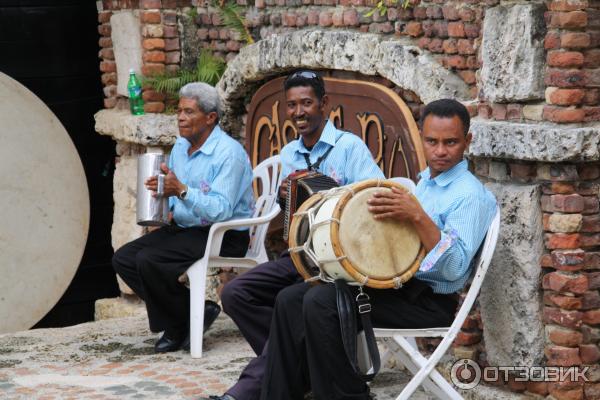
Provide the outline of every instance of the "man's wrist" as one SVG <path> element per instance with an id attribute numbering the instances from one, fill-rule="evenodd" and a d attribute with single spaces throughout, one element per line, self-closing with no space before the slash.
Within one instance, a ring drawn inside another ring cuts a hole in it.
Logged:
<path id="1" fill-rule="evenodd" d="M 185 185 L 182 185 L 177 195 L 178 199 L 183 200 L 187 197 L 188 191 L 188 186 L 184 184 Z"/>

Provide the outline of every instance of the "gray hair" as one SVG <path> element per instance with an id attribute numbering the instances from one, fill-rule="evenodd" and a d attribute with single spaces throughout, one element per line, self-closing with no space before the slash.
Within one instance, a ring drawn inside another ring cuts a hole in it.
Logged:
<path id="1" fill-rule="evenodd" d="M 221 115 L 221 110 L 219 94 L 216 88 L 204 82 L 195 82 L 184 85 L 179 92 L 179 97 L 191 98 L 195 100 L 199 108 L 205 113 L 216 112 L 219 118 Z"/>

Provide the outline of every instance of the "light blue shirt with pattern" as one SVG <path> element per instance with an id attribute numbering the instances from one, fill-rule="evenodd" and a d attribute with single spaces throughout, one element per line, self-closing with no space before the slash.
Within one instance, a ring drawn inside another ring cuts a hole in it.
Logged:
<path id="1" fill-rule="evenodd" d="M 180 227 L 207 226 L 213 223 L 233 219 L 248 218 L 253 214 L 254 198 L 252 187 L 252 178 L 253 174 L 248 156 L 242 145 L 225 133 L 217 124 L 204 144 L 189 156 L 188 150 L 192 144 L 184 138 L 178 138 L 171 152 L 168 164 L 180 181 L 188 186 L 188 193 L 183 201 L 174 196 L 169 198 L 169 204 L 175 221 Z"/>
<path id="2" fill-rule="evenodd" d="M 434 292 L 446 294 L 461 290 L 470 276 L 472 260 L 479 248 L 495 214 L 497 205 L 494 196 L 468 170 L 467 160 L 463 161 L 432 179 L 428 168 L 420 173 L 420 178 L 415 194 L 423 208 L 441 230 L 441 240 L 424 258 L 415 276 L 431 286 Z"/>
<path id="3" fill-rule="evenodd" d="M 319 140 L 310 151 L 305 147 L 302 138 L 289 142 L 280 153 L 282 166 L 281 179 L 286 178 L 291 172 L 308 168 L 303 154 L 308 154 L 312 165 L 333 146 L 331 151 L 318 168 L 319 172 L 336 180 L 340 186 L 372 178 L 384 178 L 383 174 L 373 159 L 371 152 L 362 140 L 354 134 L 337 129 L 331 122 L 327 121 Z"/>

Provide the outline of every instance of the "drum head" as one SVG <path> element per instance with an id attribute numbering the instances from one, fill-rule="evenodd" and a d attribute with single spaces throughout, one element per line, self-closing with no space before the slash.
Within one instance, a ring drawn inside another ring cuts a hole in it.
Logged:
<path id="1" fill-rule="evenodd" d="M 418 234 L 412 224 L 395 220 L 375 220 L 372 213 L 368 211 L 367 201 L 375 192 L 389 190 L 389 188 L 378 188 L 374 187 L 362 190 L 349 199 L 342 213 L 339 228 L 339 236 L 340 244 L 347 258 L 360 273 L 376 279 L 385 279 L 400 275 L 410 267 L 417 256 L 421 245 Z"/>
<path id="2" fill-rule="evenodd" d="M 0 148 L 0 162 L 2 166 L 2 178 L 0 182 L 0 253 L 2 257 L 0 265 L 0 333 L 11 332 L 28 329 L 41 319 L 58 301 L 71 281 L 79 264 L 87 239 L 89 220 L 89 200 L 86 179 L 78 154 L 68 134 L 57 118 L 34 94 L 14 80 L 0 72 L 0 122 L 2 141 Z"/>

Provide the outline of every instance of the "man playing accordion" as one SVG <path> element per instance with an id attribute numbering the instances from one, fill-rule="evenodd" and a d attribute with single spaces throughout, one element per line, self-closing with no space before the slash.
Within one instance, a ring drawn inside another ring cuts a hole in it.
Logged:
<path id="1" fill-rule="evenodd" d="M 280 188 L 280 198 L 285 198 L 287 194 L 287 176 L 298 170 L 314 170 L 332 178 L 341 186 L 371 178 L 384 178 L 383 174 L 374 161 L 368 148 L 356 135 L 336 129 L 332 122 L 327 119 L 328 100 L 322 78 L 313 71 L 303 70 L 291 74 L 284 82 L 287 115 L 292 121 L 300 137 L 284 147 L 281 152 L 282 174 L 283 179 Z M 235 278 L 224 287 L 221 297 L 224 310 L 235 322 L 257 355 L 243 371 L 237 383 L 221 396 L 211 396 L 210 399 L 223 400 L 255 400 L 259 399 L 267 358 L 267 345 L 276 298 L 281 290 L 289 286 L 303 282 L 303 278 L 297 271 L 288 253 L 284 252 L 278 260 L 262 264 Z"/>

